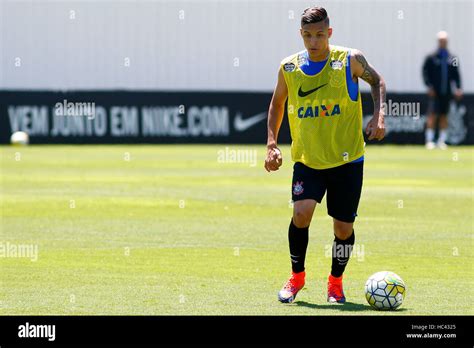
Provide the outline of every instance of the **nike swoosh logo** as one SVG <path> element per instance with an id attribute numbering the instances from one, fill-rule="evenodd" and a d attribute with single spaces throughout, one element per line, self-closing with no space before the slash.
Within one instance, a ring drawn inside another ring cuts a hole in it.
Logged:
<path id="1" fill-rule="evenodd" d="M 252 116 L 245 119 L 242 118 L 242 114 L 241 113 L 237 113 L 235 118 L 234 121 L 234 129 L 240 132 L 244 131 L 263 120 L 267 118 L 267 112 L 263 112 Z"/>
<path id="2" fill-rule="evenodd" d="M 310 90 L 306 91 L 302 91 L 301 86 L 300 87 L 298 91 L 298 96 L 301 97 L 305 97 L 316 91 L 321 88 L 328 84 L 327 83 L 320 86 Z"/>

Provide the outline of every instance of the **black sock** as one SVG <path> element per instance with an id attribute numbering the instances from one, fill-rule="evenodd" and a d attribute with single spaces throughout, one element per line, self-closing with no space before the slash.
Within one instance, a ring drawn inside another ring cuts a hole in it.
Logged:
<path id="1" fill-rule="evenodd" d="M 355 240 L 355 234 L 353 229 L 352 234 L 349 238 L 345 240 L 341 240 L 335 236 L 332 251 L 332 262 L 331 275 L 335 277 L 339 277 L 342 275 L 349 260 L 350 255 L 352 251 Z"/>
<path id="2" fill-rule="evenodd" d="M 305 269 L 304 265 L 309 236 L 309 227 L 299 228 L 294 225 L 293 220 L 291 220 L 288 236 L 289 242 L 290 254 L 292 266 L 292 271 L 295 273 L 303 272 Z"/>

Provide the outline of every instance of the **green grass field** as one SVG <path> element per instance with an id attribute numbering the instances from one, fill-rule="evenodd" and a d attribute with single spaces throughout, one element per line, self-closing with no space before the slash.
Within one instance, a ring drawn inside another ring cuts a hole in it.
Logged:
<path id="1" fill-rule="evenodd" d="M 119 146 L 59 146 L 1 147 L 1 243 L 38 245 L 38 259 L 1 257 L 0 314 L 15 315 L 77 315 L 90 314 L 145 315 L 371 315 L 383 313 L 372 310 L 366 302 L 363 289 L 366 279 L 375 271 L 390 270 L 399 274 L 407 285 L 407 296 L 401 308 L 385 315 L 440 315 L 473 314 L 473 180 L 474 160 L 472 147 L 451 147 L 447 150 L 428 151 L 417 146 L 368 146 L 366 150 L 365 181 L 356 225 L 356 245 L 362 253 L 352 257 L 345 274 L 346 305 L 327 305 L 326 300 L 326 281 L 332 259 L 324 254 L 332 242 L 332 220 L 327 216 L 325 202 L 317 207 L 310 231 L 306 286 L 292 305 L 279 304 L 276 294 L 291 273 L 286 231 L 292 214 L 289 202 L 292 167 L 288 147 L 282 147 L 285 165 L 277 172 L 269 174 L 263 169 L 265 146 L 229 146 L 230 149 L 257 150 L 257 165 L 252 167 L 249 163 L 219 163 L 218 152 L 226 146 L 123 145 Z"/>

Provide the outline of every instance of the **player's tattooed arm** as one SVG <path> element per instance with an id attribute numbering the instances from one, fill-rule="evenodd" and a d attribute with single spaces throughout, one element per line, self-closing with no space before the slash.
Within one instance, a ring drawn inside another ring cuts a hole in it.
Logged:
<path id="1" fill-rule="evenodd" d="M 386 89 L 383 77 L 369 64 L 361 51 L 357 50 L 353 50 L 351 62 L 353 77 L 360 78 L 370 84 L 371 88 L 371 92 L 374 104 L 374 116 L 367 126 L 366 132 L 369 136 L 369 140 L 376 138 L 379 140 L 383 139 L 385 133 L 384 118 L 385 112 L 384 108 L 386 97 Z"/>
<path id="2" fill-rule="evenodd" d="M 360 78 L 365 81 L 370 85 L 371 85 L 373 101 L 374 101 L 374 114 L 378 111 L 383 111 L 382 106 L 385 101 L 386 96 L 386 92 L 385 83 L 382 76 L 368 63 L 362 52 L 358 50 L 354 50 L 353 55 L 356 61 L 354 72 L 355 76 Z"/>

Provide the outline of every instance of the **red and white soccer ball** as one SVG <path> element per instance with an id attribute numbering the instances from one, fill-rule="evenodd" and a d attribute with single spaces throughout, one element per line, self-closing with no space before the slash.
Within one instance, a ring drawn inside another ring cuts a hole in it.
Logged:
<path id="1" fill-rule="evenodd" d="M 406 292 L 406 286 L 402 279 L 395 273 L 388 271 L 381 271 L 383 272 L 378 272 L 370 276 L 365 285 L 365 295 L 368 302 L 372 307 L 378 310 L 393 310 L 398 308 L 403 302 Z"/>

